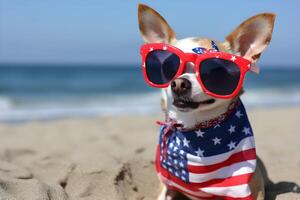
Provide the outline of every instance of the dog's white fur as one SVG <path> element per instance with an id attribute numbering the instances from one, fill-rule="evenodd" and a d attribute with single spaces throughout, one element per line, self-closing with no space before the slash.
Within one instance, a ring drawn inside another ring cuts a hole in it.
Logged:
<path id="1" fill-rule="evenodd" d="M 185 67 L 185 72 L 178 78 L 187 78 L 191 83 L 191 89 L 190 98 L 195 102 L 201 102 L 210 99 L 214 99 L 215 103 L 200 105 L 197 109 L 186 108 L 184 109 L 175 107 L 173 104 L 173 94 L 170 86 L 162 90 L 162 107 L 169 117 L 173 118 L 178 122 L 182 124 L 187 128 L 192 128 L 197 124 L 214 118 L 227 111 L 229 105 L 232 101 L 232 99 L 222 99 L 214 98 L 204 93 L 197 80 L 196 77 L 193 63 L 187 63 Z M 225 38 L 227 39 L 223 42 L 217 42 L 220 51 L 232 53 L 243 57 L 255 63 L 256 63 L 264 49 L 267 47 L 271 39 L 275 17 L 275 14 L 263 13 L 250 18 L 244 22 Z M 191 53 L 193 48 L 198 47 L 211 48 L 211 40 L 206 38 L 188 38 L 177 40 L 174 32 L 162 16 L 153 9 L 145 5 L 139 4 L 139 26 L 142 37 L 146 43 L 157 43 L 159 42 L 168 43 L 178 48 L 187 53 Z M 261 178 L 260 171 L 258 168 L 257 170 L 251 184 L 253 185 L 252 189 L 255 188 L 252 192 L 257 199 L 264 199 L 264 188 Z M 159 196 L 158 200 L 172 199 L 172 195 L 167 195 L 168 191 L 166 187 L 164 187 Z"/>
<path id="2" fill-rule="evenodd" d="M 210 105 L 200 106 L 196 109 L 180 109 L 172 105 L 173 100 L 173 96 L 170 85 L 168 88 L 162 89 L 162 97 L 165 102 L 167 112 L 168 116 L 182 124 L 187 128 L 192 128 L 200 122 L 208 120 L 214 118 L 218 116 L 222 113 L 226 112 L 228 106 L 231 102 L 231 99 L 220 99 L 214 98 L 216 102 Z M 191 91 L 192 89 L 190 98 L 196 102 L 200 102 L 213 98 L 204 93 L 197 80 L 194 69 L 194 63 L 187 63 L 184 74 L 183 74 L 178 78 L 185 78 L 190 81 L 192 86 Z M 196 38 L 187 38 L 180 40 L 176 41 L 173 45 L 187 53 L 193 53 L 192 49 L 201 46 L 201 47 L 206 46 L 198 43 Z"/>

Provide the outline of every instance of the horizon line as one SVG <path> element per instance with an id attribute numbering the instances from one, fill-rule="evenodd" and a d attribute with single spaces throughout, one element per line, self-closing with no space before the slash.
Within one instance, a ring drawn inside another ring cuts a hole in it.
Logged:
<path id="1" fill-rule="evenodd" d="M 50 66 L 57 67 L 61 66 L 62 67 L 79 67 L 84 65 L 88 66 L 101 67 L 107 66 L 105 67 L 127 67 L 132 68 L 137 66 L 141 66 L 141 63 L 105 63 L 87 62 L 0 62 L 0 67 L 11 66 L 17 67 L 28 66 L 37 67 Z M 278 64 L 277 65 L 271 64 L 264 64 L 262 65 L 258 64 L 259 67 L 262 69 L 270 68 L 275 69 L 295 68 L 299 68 L 300 70 L 300 65 L 290 65 L 282 67 L 282 65 Z M 261 67 L 259 66 L 263 66 L 264 67 Z"/>

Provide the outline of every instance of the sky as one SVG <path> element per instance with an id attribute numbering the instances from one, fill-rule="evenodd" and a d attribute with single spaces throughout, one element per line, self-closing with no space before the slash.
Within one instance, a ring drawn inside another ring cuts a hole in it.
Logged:
<path id="1" fill-rule="evenodd" d="M 0 63 L 69 63 L 80 64 L 84 63 L 97 64 L 109 64 L 132 65 L 140 63 L 139 47 L 143 42 L 139 34 L 137 18 L 137 3 L 144 3 L 155 9 L 165 18 L 176 33 L 178 39 L 193 36 L 207 37 L 221 41 L 236 27 L 247 18 L 262 12 L 275 12 L 277 16 L 271 44 L 263 54 L 260 60 L 260 65 L 283 67 L 289 66 L 300 67 L 300 9 L 300 0 L 279 1 L 275 0 L 264 1 L 260 0 L 205 0 L 191 0 L 187 1 L 173 0 L 153 1 L 117 0 L 10 0 L 0 0 Z"/>

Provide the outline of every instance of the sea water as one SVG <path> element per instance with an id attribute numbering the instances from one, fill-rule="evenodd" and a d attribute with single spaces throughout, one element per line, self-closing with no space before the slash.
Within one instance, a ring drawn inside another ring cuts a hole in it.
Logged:
<path id="1" fill-rule="evenodd" d="M 159 89 L 150 87 L 144 82 L 142 71 L 140 65 L 88 65 L 30 64 L 0 64 L 0 121 L 12 121 L 37 120 L 73 117 L 111 116 L 122 115 L 154 114 L 160 112 L 159 103 Z M 245 94 L 241 97 L 245 103 L 246 107 L 268 107 L 281 106 L 300 105 L 300 68 L 291 68 L 282 66 L 282 67 L 271 68 L 263 67 L 259 75 L 249 73 L 246 78 L 245 83 Z"/>

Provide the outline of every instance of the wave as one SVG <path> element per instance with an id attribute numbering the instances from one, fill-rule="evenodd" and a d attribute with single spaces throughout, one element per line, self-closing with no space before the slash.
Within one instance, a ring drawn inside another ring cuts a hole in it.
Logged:
<path id="1" fill-rule="evenodd" d="M 152 93 L 148 94 L 132 95 L 124 96 L 126 95 L 115 96 L 117 95 L 91 98 L 83 98 L 80 100 L 75 100 L 65 99 L 58 101 L 51 101 L 29 102 L 18 103 L 5 97 L 0 97 L 0 121 L 9 122 L 19 122 L 31 120 L 48 120 L 60 118 L 86 117 L 128 115 L 143 115 L 155 113 L 159 113 L 159 93 Z"/>
<path id="2" fill-rule="evenodd" d="M 298 89 L 281 90 L 277 89 L 273 89 L 249 90 L 244 93 L 241 97 L 245 105 L 250 108 L 261 107 L 268 107 L 287 106 L 295 106 L 300 105 L 300 90 Z"/>
<path id="3" fill-rule="evenodd" d="M 102 116 L 143 115 L 158 114 L 160 111 L 160 92 L 155 92 L 153 93 L 143 93 L 132 95 L 121 95 L 101 96 L 76 98 L 76 100 L 72 99 L 63 99 L 51 100 L 31 97 L 25 101 L 16 101 L 4 96 L 0 97 L 0 121 L 5 122 L 18 122 L 36 120 L 48 120 L 60 118 L 89 117 Z M 290 90 L 284 91 L 273 89 L 267 89 L 263 90 L 247 90 L 246 92 L 242 97 L 244 104 L 251 109 L 259 107 L 265 107 L 267 108 L 279 106 L 283 106 L 300 105 L 300 90 Z"/>

